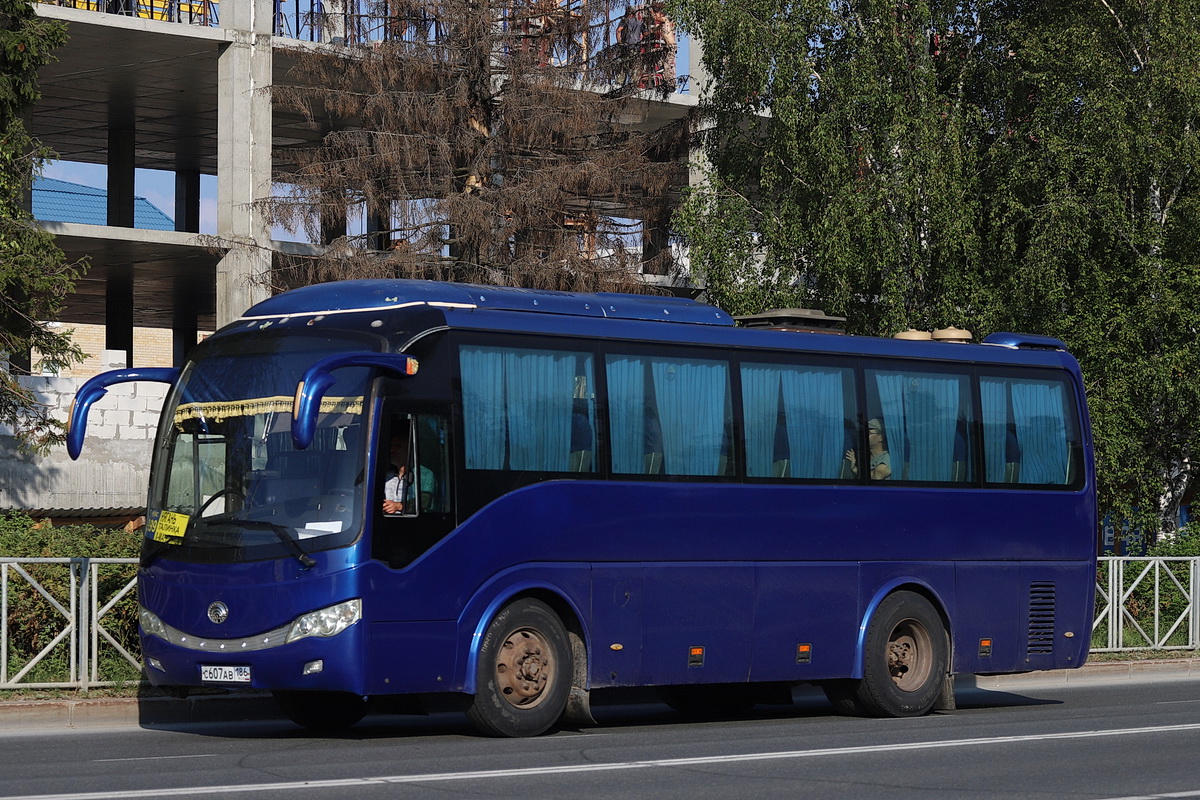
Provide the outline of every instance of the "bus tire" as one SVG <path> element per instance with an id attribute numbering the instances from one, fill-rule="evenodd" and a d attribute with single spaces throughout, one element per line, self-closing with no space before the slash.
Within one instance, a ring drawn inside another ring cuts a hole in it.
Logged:
<path id="1" fill-rule="evenodd" d="M 864 648 L 863 678 L 859 680 L 829 681 L 824 687 L 826 695 L 839 711 L 875 717 L 913 717 L 929 713 L 940 697 L 948 670 L 949 655 L 948 640 L 940 614 L 926 598 L 913 592 L 899 591 L 888 596 L 881 602 L 868 627 Z"/>
<path id="2" fill-rule="evenodd" d="M 274 691 L 273 695 L 279 708 L 291 721 L 309 730 L 320 732 L 330 732 L 342 730 L 359 722 L 368 711 L 368 699 L 351 693 L 319 691 Z"/>
<path id="3" fill-rule="evenodd" d="M 531 598 L 522 598 L 504 607 L 490 623 L 483 637 L 478 654 L 476 692 L 468 709 L 468 716 L 480 731 L 491 736 L 518 737 L 539 735 L 557 723 L 565 710 L 571 687 L 573 667 L 567 632 L 557 615 L 546 604 Z"/>

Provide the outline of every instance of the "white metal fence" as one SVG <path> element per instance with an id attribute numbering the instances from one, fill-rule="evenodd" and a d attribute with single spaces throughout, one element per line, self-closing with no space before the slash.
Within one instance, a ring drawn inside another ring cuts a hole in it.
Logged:
<path id="1" fill-rule="evenodd" d="M 120 681 L 115 676 L 136 680 L 140 673 L 140 658 L 120 641 L 129 641 L 129 614 L 135 614 L 136 558 L 0 558 L 0 689 L 86 688 L 109 685 Z"/>
<path id="2" fill-rule="evenodd" d="M 136 558 L 0 558 L 0 689 L 86 688 L 118 683 L 109 672 L 124 672 L 123 680 L 136 679 L 141 669 L 136 643 L 129 640 L 135 612 Z M 1139 558 L 1103 557 L 1098 562 L 1095 615 L 1092 630 L 1092 651 L 1200 650 L 1200 618 L 1196 606 L 1200 584 L 1200 557 Z M 26 645 L 32 627 L 38 628 L 36 653 Z"/>
<path id="3" fill-rule="evenodd" d="M 1200 557 L 1101 557 L 1098 564 L 1095 617 L 1092 632 L 1092 652 L 1150 650 L 1200 650 L 1200 618 L 1196 606 L 1200 584 Z"/>

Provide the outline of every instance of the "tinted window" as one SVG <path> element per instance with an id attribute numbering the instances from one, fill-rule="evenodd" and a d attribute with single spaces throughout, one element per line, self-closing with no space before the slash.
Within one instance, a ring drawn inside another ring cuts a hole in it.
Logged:
<path id="1" fill-rule="evenodd" d="M 835 479 L 843 476 L 844 454 L 854 446 L 854 387 L 851 369 L 748 363 L 741 366 L 742 403 L 745 420 L 746 474 L 750 477 Z"/>
<path id="2" fill-rule="evenodd" d="M 1079 457 L 1079 438 L 1075 424 L 1075 415 L 1069 387 L 1062 380 L 1027 377 L 997 377 L 983 376 L 980 382 L 986 478 L 989 483 L 1040 485 L 1065 485 L 1074 483 Z"/>
<path id="3" fill-rule="evenodd" d="M 592 355 L 578 352 L 473 346 L 460 348 L 466 464 L 467 469 L 532 471 L 589 472 L 594 471 L 595 425 Z"/>
<path id="4" fill-rule="evenodd" d="M 669 358 L 609 355 L 607 361 L 610 438 L 614 473 L 707 476 L 720 476 L 732 473 L 730 371 L 727 362 L 704 359 Z"/>

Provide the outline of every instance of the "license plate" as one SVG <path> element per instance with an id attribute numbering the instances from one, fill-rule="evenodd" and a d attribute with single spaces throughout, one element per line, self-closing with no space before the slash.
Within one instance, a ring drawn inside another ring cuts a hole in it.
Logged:
<path id="1" fill-rule="evenodd" d="M 202 682 L 227 683 L 251 683 L 251 668 L 247 666 L 232 666 L 200 665 L 201 677 Z"/>

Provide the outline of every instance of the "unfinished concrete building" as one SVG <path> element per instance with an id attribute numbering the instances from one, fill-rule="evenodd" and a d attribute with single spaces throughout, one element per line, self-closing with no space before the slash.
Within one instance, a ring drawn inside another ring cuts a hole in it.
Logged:
<path id="1" fill-rule="evenodd" d="M 180 364 L 200 333 L 222 326 L 268 294 L 261 277 L 273 269 L 281 253 L 310 245 L 276 241 L 257 204 L 272 193 L 273 153 L 282 144 L 317 141 L 323 132 L 272 106 L 271 89 L 287 76 L 297 48 L 397 35 L 386 3 L 337 0 L 322 7 L 318 0 L 227 0 L 223 3 L 168 0 L 64 0 L 36 4 L 38 15 L 67 23 L 69 41 L 39 76 L 43 97 L 27 119 L 28 130 L 67 161 L 107 166 L 107 225 L 41 221 L 70 260 L 86 257 L 91 266 L 67 304 L 61 324 L 102 326 L 104 344 L 94 343 L 93 371 L 116 366 L 166 366 Z M 11 438 L 0 429 L 0 507 L 43 511 L 107 508 L 135 512 L 144 505 L 151 444 L 163 391 L 129 387 L 117 410 L 92 423 L 83 461 L 70 462 L 61 448 L 44 459 L 16 455 Z M 681 119 L 694 105 L 699 48 L 690 48 L 652 79 L 680 89 L 669 94 L 646 91 L 640 125 L 657 126 Z M 138 229 L 134 219 L 135 170 L 162 170 L 174 175 L 174 231 Z M 48 376 L 31 378 L 41 397 L 64 418 L 75 389 L 90 370 L 79 370 L 70 378 Z M 211 238 L 201 236 L 201 176 L 215 177 L 216 209 Z M 142 347 L 135 330 L 151 329 L 169 338 L 170 349 Z"/>

